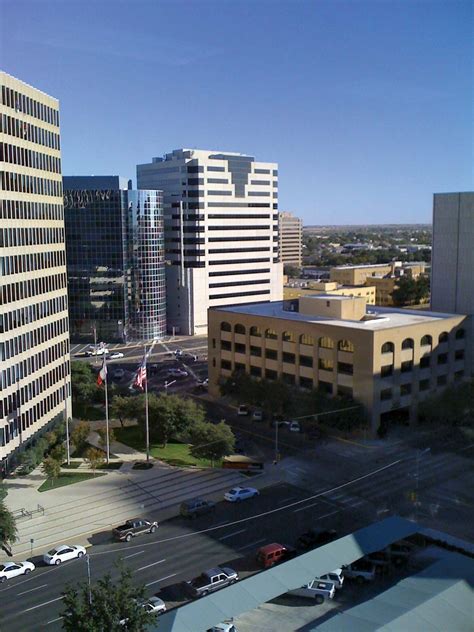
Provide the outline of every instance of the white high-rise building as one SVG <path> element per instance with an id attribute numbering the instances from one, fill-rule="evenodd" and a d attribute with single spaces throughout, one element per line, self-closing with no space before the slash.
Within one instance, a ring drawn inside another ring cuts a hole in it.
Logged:
<path id="1" fill-rule="evenodd" d="M 282 300 L 282 264 L 279 259 L 278 202 L 278 168 L 276 163 L 255 162 L 254 157 L 236 153 L 203 150 L 177 149 L 161 158 L 153 158 L 151 163 L 137 165 L 137 189 L 163 189 L 164 197 L 168 328 L 176 333 L 191 335 L 207 333 L 207 311 L 209 307 Z"/>
<path id="2" fill-rule="evenodd" d="M 0 72 L 0 163 L 1 169 L 0 208 L 0 469 L 4 474 L 14 465 L 20 451 L 27 447 L 42 433 L 71 413 L 68 309 L 59 118 L 59 105 L 57 100 L 4 72 Z"/>

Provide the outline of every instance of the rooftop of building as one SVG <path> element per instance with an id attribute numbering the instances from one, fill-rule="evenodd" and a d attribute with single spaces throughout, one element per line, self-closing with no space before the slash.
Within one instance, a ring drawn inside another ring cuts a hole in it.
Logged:
<path id="1" fill-rule="evenodd" d="M 356 265 L 346 264 L 332 267 L 334 268 L 332 269 L 348 269 L 346 270 L 353 269 L 375 268 L 389 267 L 392 263 L 384 263 L 382 264 L 360 264 Z"/>
<path id="2" fill-rule="evenodd" d="M 56 102 L 56 104 L 59 104 L 59 100 L 55 97 L 24 81 L 4 71 L 0 71 L 0 78 L 3 76 L 15 82 L 22 84 L 28 88 L 33 90 Z"/>
<path id="3" fill-rule="evenodd" d="M 216 150 L 192 148 L 179 148 L 167 153 L 160 157 L 152 157 L 152 163 L 168 161 L 175 159 L 190 159 L 200 157 L 220 159 L 225 159 L 226 157 L 239 158 L 243 158 L 252 161 L 256 159 L 252 156 L 244 153 Z"/>
<path id="4" fill-rule="evenodd" d="M 132 187 L 132 181 L 123 176 L 115 175 L 81 175 L 79 176 L 73 175 L 71 176 L 63 176 L 63 186 L 64 190 L 130 190 Z"/>
<path id="5" fill-rule="evenodd" d="M 289 310 L 291 301 L 276 301 L 272 302 L 210 308 L 217 311 L 282 319 L 282 320 L 315 323 L 340 327 L 350 327 L 355 329 L 368 331 L 389 329 L 428 323 L 433 323 L 437 321 L 451 318 L 457 315 L 452 314 L 433 312 L 423 312 L 398 308 L 384 307 L 372 305 L 365 305 L 365 320 L 352 320 L 320 315 L 315 315 Z M 336 302 L 353 301 L 355 297 L 327 294 L 317 294 L 313 296 L 306 295 L 305 299 Z"/>

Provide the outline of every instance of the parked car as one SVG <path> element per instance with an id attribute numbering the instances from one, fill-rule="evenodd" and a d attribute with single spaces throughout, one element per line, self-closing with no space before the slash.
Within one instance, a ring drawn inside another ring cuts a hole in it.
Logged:
<path id="1" fill-rule="evenodd" d="M 177 368 L 172 368 L 168 370 L 168 375 L 172 377 L 186 377 L 188 376 L 188 372 L 183 369 Z"/>
<path id="2" fill-rule="evenodd" d="M 237 412 L 238 416 L 248 416 L 250 411 L 249 412 L 249 408 L 247 405 L 241 404 L 240 406 L 239 404 L 238 410 Z"/>
<path id="3" fill-rule="evenodd" d="M 181 516 L 193 519 L 200 515 L 211 512 L 215 510 L 215 502 L 209 501 L 199 498 L 195 498 L 182 502 L 180 508 L 180 514 Z"/>
<path id="4" fill-rule="evenodd" d="M 274 428 L 277 426 L 279 427 L 277 428 L 287 428 L 290 426 L 290 422 L 286 420 L 283 420 L 273 419 L 271 423 L 271 427 Z"/>
<path id="5" fill-rule="evenodd" d="M 359 583 L 375 581 L 377 568 L 376 565 L 369 561 L 364 559 L 361 559 L 353 563 L 342 567 L 343 573 L 345 578 L 356 580 Z"/>
<path id="6" fill-rule="evenodd" d="M 250 487 L 245 488 L 241 487 L 235 487 L 230 490 L 224 494 L 224 499 L 230 502 L 239 502 L 246 499 L 252 498 L 256 496 L 260 495 L 260 493 L 257 489 Z"/>
<path id="7" fill-rule="evenodd" d="M 290 559 L 296 555 L 296 550 L 292 547 L 277 543 L 273 543 L 264 546 L 258 549 L 256 557 L 257 563 L 263 568 L 269 568 L 278 563 Z"/>
<path id="8" fill-rule="evenodd" d="M 333 599 L 335 594 L 335 585 L 331 582 L 322 581 L 318 579 L 316 579 L 299 588 L 288 591 L 287 594 L 297 596 L 305 597 L 313 599 L 319 604 L 323 603 L 325 599 Z"/>
<path id="9" fill-rule="evenodd" d="M 214 626 L 206 631 L 207 632 L 238 632 L 237 628 L 236 628 L 232 622 L 222 622 Z"/>
<path id="10" fill-rule="evenodd" d="M 126 521 L 124 524 L 113 529 L 113 535 L 116 540 L 129 542 L 132 538 L 145 533 L 154 533 L 159 526 L 157 522 L 143 519 L 135 519 Z"/>
<path id="11" fill-rule="evenodd" d="M 335 530 L 320 530 L 310 529 L 299 536 L 297 540 L 297 548 L 303 550 L 308 550 L 328 543 L 336 539 L 339 536 Z"/>
<path id="12" fill-rule="evenodd" d="M 176 357 L 181 357 L 183 354 L 183 350 L 178 348 L 179 349 L 177 349 L 173 352 Z"/>
<path id="13" fill-rule="evenodd" d="M 124 377 L 125 373 L 125 371 L 124 370 L 119 368 L 120 369 L 115 369 L 113 373 L 113 377 L 116 379 L 121 379 Z"/>
<path id="14" fill-rule="evenodd" d="M 212 592 L 235 583 L 239 578 L 236 571 L 227 567 L 217 567 L 206 571 L 197 577 L 187 583 L 187 590 L 193 598 L 203 597 Z"/>
<path id="15" fill-rule="evenodd" d="M 110 353 L 109 359 L 120 359 L 124 357 L 124 354 L 121 352 L 115 352 L 111 354 Z"/>
<path id="16" fill-rule="evenodd" d="M 45 564 L 50 565 L 60 565 L 62 562 L 77 558 L 83 557 L 86 553 L 85 547 L 78 545 L 61 545 L 52 549 L 42 556 Z"/>
<path id="17" fill-rule="evenodd" d="M 292 432 L 301 432 L 301 427 L 299 422 L 297 421 L 291 421 L 289 425 L 289 430 Z"/>
<path id="18" fill-rule="evenodd" d="M 197 362 L 198 360 L 198 356 L 194 354 L 190 353 L 184 353 L 184 359 L 194 361 L 192 362 Z"/>
<path id="19" fill-rule="evenodd" d="M 258 422 L 263 421 L 264 414 L 262 409 L 255 409 L 253 412 L 252 416 L 252 420 Z"/>
<path id="20" fill-rule="evenodd" d="M 344 577 L 342 569 L 338 568 L 328 573 L 322 575 L 317 579 L 334 583 L 336 589 L 341 589 L 343 585 L 344 581 Z"/>
<path id="21" fill-rule="evenodd" d="M 140 605 L 149 613 L 158 615 L 166 612 L 166 607 L 165 602 L 161 599 L 155 596 L 154 596 L 144 601 L 139 601 Z M 125 618 L 119 621 L 118 623 L 123 626 L 130 620 L 128 618 Z"/>
<path id="22" fill-rule="evenodd" d="M 8 562 L 0 563 L 0 583 L 2 583 L 9 579 L 20 575 L 24 575 L 28 574 L 35 569 L 35 565 L 29 561 L 21 562 Z"/>

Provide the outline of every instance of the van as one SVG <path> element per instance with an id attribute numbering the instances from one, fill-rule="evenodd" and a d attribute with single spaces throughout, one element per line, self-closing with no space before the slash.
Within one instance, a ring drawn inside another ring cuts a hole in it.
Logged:
<path id="1" fill-rule="evenodd" d="M 296 552 L 292 547 L 276 543 L 272 543 L 262 547 L 257 551 L 256 560 L 260 567 L 265 568 L 269 568 L 280 562 L 295 556 Z"/>
<path id="2" fill-rule="evenodd" d="M 211 512 L 215 510 L 215 502 L 205 500 L 201 498 L 195 498 L 182 502 L 180 508 L 180 515 L 187 518 L 193 519 L 200 515 Z"/>

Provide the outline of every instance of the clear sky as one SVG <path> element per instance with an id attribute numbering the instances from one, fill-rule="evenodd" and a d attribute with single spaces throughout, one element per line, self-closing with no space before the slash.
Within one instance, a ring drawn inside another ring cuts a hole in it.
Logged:
<path id="1" fill-rule="evenodd" d="M 64 175 L 117 174 L 136 179 L 135 166 L 180 146 L 237 151 L 279 163 L 280 209 L 294 211 L 308 224 L 431 222 L 432 192 L 473 190 L 473 4 L 469 1 L 407 1 L 224 0 L 150 1 L 0 0 L 0 66 L 11 74 L 60 99 Z"/>

